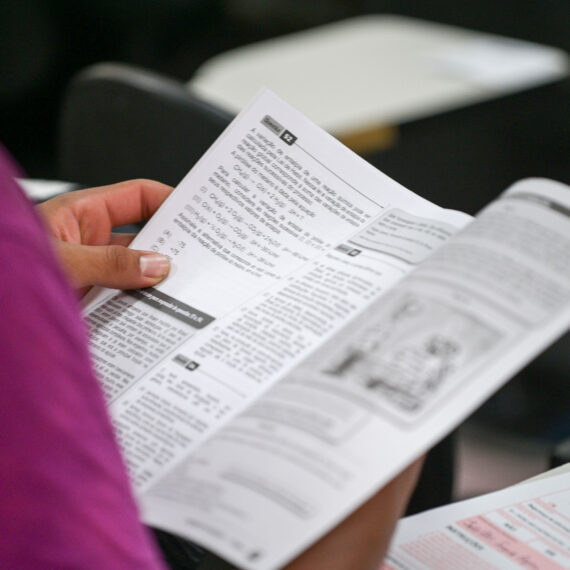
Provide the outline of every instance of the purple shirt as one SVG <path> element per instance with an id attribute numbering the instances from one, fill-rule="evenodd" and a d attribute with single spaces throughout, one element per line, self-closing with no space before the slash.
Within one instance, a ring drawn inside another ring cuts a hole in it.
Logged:
<path id="1" fill-rule="evenodd" d="M 0 169 L 0 531 L 0 564 L 1 568 L 35 569 L 155 569 L 164 567 L 146 529 L 139 522 L 138 513 L 107 414 L 100 387 L 92 371 L 88 353 L 86 335 L 75 297 L 55 261 L 47 236 L 30 204 L 7 174 Z"/>

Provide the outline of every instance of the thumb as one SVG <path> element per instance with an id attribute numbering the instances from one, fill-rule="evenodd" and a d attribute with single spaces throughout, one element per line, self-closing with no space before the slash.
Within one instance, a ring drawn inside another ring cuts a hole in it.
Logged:
<path id="1" fill-rule="evenodd" d="M 94 246 L 74 244 L 59 241 L 58 248 L 61 259 L 74 287 L 79 288 L 92 285 L 97 285 L 111 288 L 124 289 L 144 288 L 154 285 L 161 281 L 168 275 L 170 264 L 166 256 L 153 252 L 133 250 L 120 245 Z"/>

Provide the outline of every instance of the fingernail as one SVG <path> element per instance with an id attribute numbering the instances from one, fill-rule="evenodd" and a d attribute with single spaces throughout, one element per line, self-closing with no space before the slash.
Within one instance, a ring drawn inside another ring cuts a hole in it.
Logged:
<path id="1" fill-rule="evenodd" d="M 140 267 L 143 276 L 153 278 L 164 276 L 168 273 L 170 265 L 167 257 L 159 254 L 154 253 L 152 254 L 144 255 L 139 258 Z"/>

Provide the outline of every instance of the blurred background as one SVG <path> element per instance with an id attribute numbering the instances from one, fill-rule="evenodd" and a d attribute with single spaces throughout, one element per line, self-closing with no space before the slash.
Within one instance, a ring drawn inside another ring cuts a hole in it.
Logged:
<path id="1" fill-rule="evenodd" d="M 1 0 L 0 5 L 0 141 L 12 152 L 30 178 L 65 179 L 67 170 L 61 168 L 61 118 L 70 81 L 80 71 L 93 64 L 108 61 L 130 64 L 185 87 L 211 58 L 234 49 L 294 33 L 364 15 L 394 15 L 551 46 L 567 54 L 570 50 L 570 2 L 566 0 L 476 0 L 460 3 L 450 0 L 411 1 L 405 0 L 315 0 L 309 3 L 292 0 L 94 0 Z M 513 181 L 526 176 L 546 176 L 570 183 L 570 93 L 567 72 L 558 71 L 538 82 L 475 99 L 468 104 L 453 105 L 381 125 L 386 136 L 377 144 L 355 148 L 365 159 L 414 191 L 443 205 L 474 213 Z M 496 395 L 459 430 L 455 440 L 454 498 L 469 496 L 508 485 L 547 469 L 555 446 L 570 437 L 569 336 L 565 337 Z M 71 181 L 89 185 L 100 181 L 86 177 Z M 183 163 L 177 166 L 182 174 L 192 165 Z M 305 86 L 317 94 L 319 82 Z M 131 176 L 148 176 L 142 167 Z M 398 50 L 390 54 L 397 67 Z M 112 133 L 113 125 L 101 125 Z M 335 61 L 324 61 L 334 68 Z"/>

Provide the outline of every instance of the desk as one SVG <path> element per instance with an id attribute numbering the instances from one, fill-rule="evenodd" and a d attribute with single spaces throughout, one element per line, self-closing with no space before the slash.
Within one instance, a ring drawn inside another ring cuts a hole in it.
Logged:
<path id="1" fill-rule="evenodd" d="M 270 88 L 321 126 L 356 150 L 362 145 L 389 142 L 394 133 L 385 128 L 529 88 L 564 77 L 568 71 L 568 56 L 558 49 L 444 25 L 397 16 L 369 15 L 350 19 L 234 49 L 214 57 L 201 66 L 188 84 L 188 88 L 199 97 L 236 114 L 262 86 Z"/>

